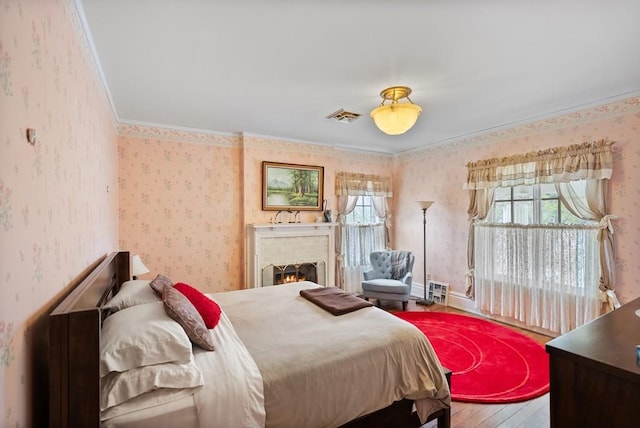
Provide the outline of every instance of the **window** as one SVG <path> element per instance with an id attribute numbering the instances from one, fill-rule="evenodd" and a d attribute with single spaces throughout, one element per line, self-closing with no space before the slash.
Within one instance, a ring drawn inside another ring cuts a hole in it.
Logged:
<path id="1" fill-rule="evenodd" d="M 374 205 L 374 197 L 370 195 L 361 195 L 357 197 L 353 211 L 345 216 L 345 223 L 342 227 L 342 253 L 344 257 L 343 282 L 345 290 L 357 293 L 361 291 L 362 272 L 369 269 L 369 256 L 371 252 L 385 249 L 386 234 L 383 219 L 377 216 Z"/>
<path id="2" fill-rule="evenodd" d="M 490 223 L 506 223 L 526 225 L 535 224 L 543 225 L 548 224 L 583 225 L 592 224 L 596 222 L 581 219 L 574 215 L 563 205 L 553 184 L 540 184 L 534 185 L 496 188 L 494 196 L 494 203 L 486 221 Z M 585 195 L 586 181 L 579 181 L 572 184 L 579 194 Z"/>
<path id="3" fill-rule="evenodd" d="M 383 221 L 376 214 L 373 204 L 372 196 L 368 195 L 363 195 L 358 197 L 354 210 L 346 216 L 346 224 L 359 224 L 363 225 L 368 224 L 379 224 Z"/>
<path id="4" fill-rule="evenodd" d="M 539 327 L 555 333 L 566 332 L 601 315 L 601 290 L 605 292 L 610 307 L 615 307 L 615 262 L 613 258 L 612 215 L 607 212 L 606 194 L 613 171 L 612 141 L 600 140 L 467 163 L 467 179 L 463 187 L 469 191 L 470 202 L 467 212 L 473 220 L 468 250 L 467 295 L 475 296 L 478 309 L 524 326 Z"/>
<path id="5" fill-rule="evenodd" d="M 563 332 L 579 326 L 597 316 L 599 307 L 598 284 L 600 272 L 597 222 L 580 219 L 567 209 L 553 184 L 537 184 L 511 187 L 500 187 L 495 189 L 493 203 L 486 218 L 475 223 L 475 276 L 478 304 L 482 311 L 515 319 L 527 326 L 533 326 L 556 332 Z M 572 197 L 582 200 L 586 204 L 585 182 L 571 182 L 576 194 Z"/>

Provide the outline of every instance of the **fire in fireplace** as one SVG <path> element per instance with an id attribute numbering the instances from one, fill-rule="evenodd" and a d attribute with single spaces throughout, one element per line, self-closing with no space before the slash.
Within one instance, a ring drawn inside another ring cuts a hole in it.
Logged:
<path id="1" fill-rule="evenodd" d="M 304 262 L 273 264 L 266 265 L 262 269 L 262 279 L 261 286 L 268 286 L 284 284 L 291 282 L 307 281 L 314 282 L 320 285 L 326 285 L 327 277 L 325 261 L 314 261 L 310 262 Z"/>
<path id="2" fill-rule="evenodd" d="M 276 285 L 284 284 L 293 282 L 308 281 L 318 283 L 317 270 L 317 263 L 299 263 L 301 264 L 277 265 L 273 265 L 273 284 Z"/>

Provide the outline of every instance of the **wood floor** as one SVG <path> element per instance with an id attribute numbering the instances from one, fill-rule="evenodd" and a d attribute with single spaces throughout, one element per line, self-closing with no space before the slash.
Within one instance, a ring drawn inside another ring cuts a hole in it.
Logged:
<path id="1" fill-rule="evenodd" d="M 549 406 L 549 393 L 538 398 L 524 402 L 509 404 L 483 404 L 452 402 L 452 411 L 451 424 L 452 428 L 515 428 L 519 427 L 526 428 L 546 428 L 550 427 Z M 436 304 L 429 306 L 417 305 L 412 299 L 408 306 L 407 311 L 437 311 L 457 313 L 471 316 L 475 314 Z M 542 344 L 552 339 L 543 335 L 509 326 Z M 383 308 L 392 312 L 401 310 L 401 304 L 389 303 L 389 305 L 383 305 Z M 432 421 L 420 428 L 436 428 L 436 421 Z"/>

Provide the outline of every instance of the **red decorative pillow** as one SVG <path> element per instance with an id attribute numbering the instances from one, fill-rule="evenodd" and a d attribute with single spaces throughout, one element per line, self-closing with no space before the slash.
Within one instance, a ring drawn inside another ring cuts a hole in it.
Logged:
<path id="1" fill-rule="evenodd" d="M 202 317 L 208 329 L 214 328 L 218 323 L 220 318 L 221 310 L 218 304 L 198 290 L 187 284 L 183 283 L 177 283 L 172 287 L 186 296 L 189 301 L 194 305 Z"/>

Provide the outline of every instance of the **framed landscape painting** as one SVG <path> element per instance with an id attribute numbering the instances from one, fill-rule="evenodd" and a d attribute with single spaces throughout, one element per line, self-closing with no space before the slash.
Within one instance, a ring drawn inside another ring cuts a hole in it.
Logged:
<path id="1" fill-rule="evenodd" d="M 263 161 L 262 190 L 262 209 L 266 211 L 278 211 L 282 210 L 299 211 L 322 211 L 324 168 L 320 166 L 300 165 Z"/>

